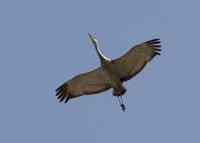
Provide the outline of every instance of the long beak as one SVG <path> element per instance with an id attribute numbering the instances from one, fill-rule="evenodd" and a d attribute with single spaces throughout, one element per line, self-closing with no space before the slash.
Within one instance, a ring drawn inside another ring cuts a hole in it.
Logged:
<path id="1" fill-rule="evenodd" d="M 101 62 L 101 65 L 105 64 L 106 61 L 111 61 L 103 55 L 100 51 L 97 44 L 99 44 L 96 42 L 98 42 L 96 38 L 89 33 L 88 34 L 92 42 L 99 57 Z"/>
<path id="2" fill-rule="evenodd" d="M 89 33 L 88 34 L 94 46 L 97 47 L 97 44 L 95 40 L 95 37 L 93 36 Z"/>
<path id="3" fill-rule="evenodd" d="M 92 39 L 92 36 L 89 32 L 88 34 L 91 39 Z"/>
<path id="4" fill-rule="evenodd" d="M 95 37 L 93 36 L 89 33 L 88 34 L 89 36 L 92 41 L 94 41 Z"/>

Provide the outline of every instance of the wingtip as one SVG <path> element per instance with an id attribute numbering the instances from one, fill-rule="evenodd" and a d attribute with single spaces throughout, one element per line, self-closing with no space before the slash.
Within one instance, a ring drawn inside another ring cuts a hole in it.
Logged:
<path id="1" fill-rule="evenodd" d="M 65 105 L 68 101 L 69 99 L 69 97 L 68 95 L 65 101 Z"/>
<path id="2" fill-rule="evenodd" d="M 55 89 L 55 92 L 59 91 L 58 90 L 58 89 L 59 88 Z"/>
<path id="3" fill-rule="evenodd" d="M 154 51 L 156 55 L 162 55 L 158 52 Z"/>
<path id="4" fill-rule="evenodd" d="M 54 95 L 58 96 L 60 92 L 58 90 L 54 91 L 57 93 Z"/>
<path id="5" fill-rule="evenodd" d="M 159 48 L 162 47 L 160 46 L 157 48 L 153 48 L 154 51 L 163 51 Z"/>

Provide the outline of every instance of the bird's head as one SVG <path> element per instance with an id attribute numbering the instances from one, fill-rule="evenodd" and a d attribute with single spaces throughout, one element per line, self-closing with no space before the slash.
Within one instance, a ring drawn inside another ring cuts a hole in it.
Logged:
<path id="1" fill-rule="evenodd" d="M 89 33 L 88 34 L 94 46 L 97 47 L 97 42 L 98 42 L 96 38 Z"/>

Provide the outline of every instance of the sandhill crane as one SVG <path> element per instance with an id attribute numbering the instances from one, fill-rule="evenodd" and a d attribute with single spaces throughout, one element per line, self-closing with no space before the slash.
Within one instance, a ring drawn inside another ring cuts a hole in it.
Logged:
<path id="1" fill-rule="evenodd" d="M 150 60 L 154 58 L 155 55 L 160 55 L 159 51 L 161 51 L 160 47 L 161 47 L 159 39 L 154 39 L 137 45 L 131 48 L 127 53 L 120 57 L 114 60 L 111 60 L 102 54 L 99 48 L 97 40 L 95 37 L 88 33 L 89 36 L 94 46 L 99 58 L 101 63 L 100 67 L 90 72 L 84 73 L 78 75 L 66 82 L 56 89 L 56 95 L 60 102 L 64 101 L 67 103 L 69 99 L 75 98 L 84 95 L 88 95 L 100 93 L 112 88 L 112 94 L 118 97 L 122 110 L 125 111 L 125 107 L 122 100 L 122 95 L 128 90 L 124 87 L 122 83 L 130 79 L 140 72 Z"/>

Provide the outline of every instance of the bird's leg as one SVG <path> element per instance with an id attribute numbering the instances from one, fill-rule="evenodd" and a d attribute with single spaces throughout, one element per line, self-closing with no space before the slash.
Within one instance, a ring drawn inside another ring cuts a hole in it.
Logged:
<path id="1" fill-rule="evenodd" d="M 126 107 L 125 106 L 123 103 L 122 96 L 118 96 L 118 99 L 121 107 L 124 112 L 125 112 Z"/>

